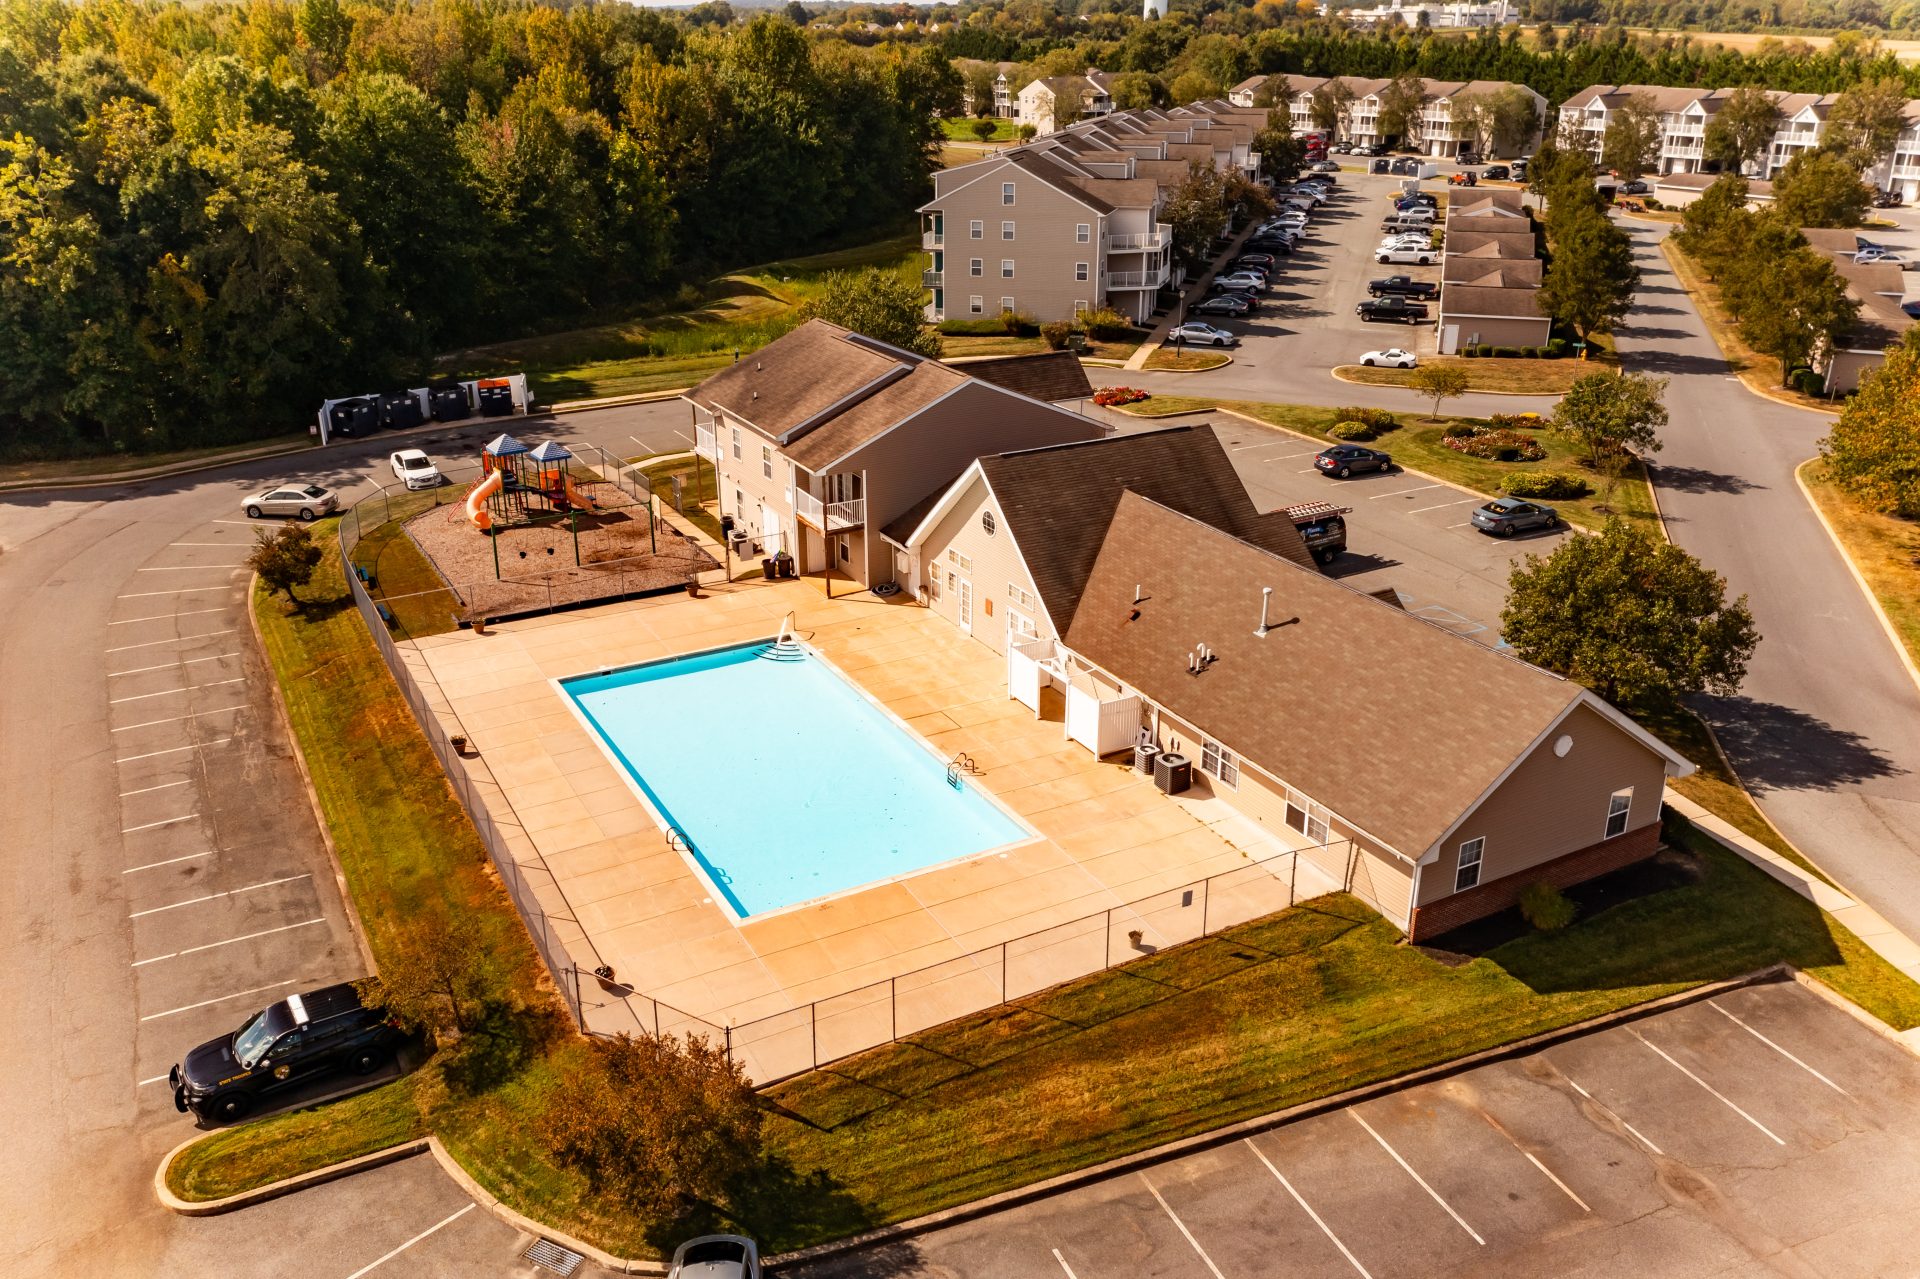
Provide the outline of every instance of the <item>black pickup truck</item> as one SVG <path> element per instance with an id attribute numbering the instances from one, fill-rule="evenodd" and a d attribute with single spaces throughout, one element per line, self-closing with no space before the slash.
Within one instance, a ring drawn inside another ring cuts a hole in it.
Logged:
<path id="1" fill-rule="evenodd" d="M 1355 312 L 1365 322 L 1398 322 L 1412 324 L 1424 323 L 1430 316 L 1426 304 L 1418 302 L 1410 302 L 1404 297 L 1396 296 L 1361 302 L 1356 305 Z"/>
<path id="2" fill-rule="evenodd" d="M 1417 299 L 1426 299 L 1436 297 L 1440 286 L 1431 282 L 1417 281 L 1406 275 L 1395 275 L 1370 281 L 1368 287 L 1369 295 L 1378 298 L 1394 295 Z"/>

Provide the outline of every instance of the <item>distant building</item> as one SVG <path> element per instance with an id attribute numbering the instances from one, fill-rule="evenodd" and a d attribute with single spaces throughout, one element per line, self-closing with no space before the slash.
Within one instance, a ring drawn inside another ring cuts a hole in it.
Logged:
<path id="1" fill-rule="evenodd" d="M 1167 0 L 1144 0 L 1143 7 L 1143 20 L 1150 20 L 1166 17 L 1168 8 Z"/>
<path id="2" fill-rule="evenodd" d="M 1410 28 L 1424 25 L 1433 29 L 1495 27 L 1518 23 L 1520 19 L 1517 7 L 1505 0 L 1497 0 L 1493 3 L 1443 3 L 1425 2 L 1404 4 L 1399 0 L 1391 0 L 1368 9 L 1350 8 L 1333 10 L 1337 15 L 1358 26 L 1371 27 L 1386 23 L 1399 22 Z M 1322 3 L 1317 7 L 1322 16 L 1329 16 L 1330 4 Z"/>

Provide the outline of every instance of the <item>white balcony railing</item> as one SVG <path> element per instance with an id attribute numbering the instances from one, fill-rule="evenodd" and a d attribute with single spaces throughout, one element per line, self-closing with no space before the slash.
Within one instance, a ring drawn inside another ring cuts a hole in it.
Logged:
<path id="1" fill-rule="evenodd" d="M 802 489 L 794 489 L 793 503 L 796 514 L 822 532 L 830 533 L 861 528 L 864 524 L 864 499 L 827 503 Z"/>
<path id="2" fill-rule="evenodd" d="M 934 289 L 943 287 L 943 269 L 924 269 L 922 275 L 922 287 L 928 289 Z"/>
<path id="3" fill-rule="evenodd" d="M 1108 272 L 1104 275 L 1105 285 L 1109 291 L 1135 291 L 1159 288 L 1169 280 L 1169 267 L 1164 263 L 1160 263 L 1153 270 Z"/>
<path id="4" fill-rule="evenodd" d="M 1110 235 L 1106 237 L 1106 246 L 1109 252 L 1158 252 L 1168 245 L 1171 227 L 1167 224 L 1156 224 L 1155 230 L 1150 233 Z"/>
<path id="5" fill-rule="evenodd" d="M 696 424 L 696 455 L 717 463 L 719 459 L 714 429 L 709 424 Z"/>
<path id="6" fill-rule="evenodd" d="M 943 247 L 944 241 L 944 231 L 926 230 L 923 232 L 922 243 L 923 249 L 930 250 Z"/>

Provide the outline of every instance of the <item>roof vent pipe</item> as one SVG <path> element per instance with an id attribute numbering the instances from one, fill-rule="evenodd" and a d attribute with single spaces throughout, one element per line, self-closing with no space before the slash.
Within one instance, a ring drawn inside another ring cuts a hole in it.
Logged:
<path id="1" fill-rule="evenodd" d="M 1270 629 L 1268 618 L 1270 599 L 1272 592 L 1272 587 L 1264 587 L 1262 591 L 1261 611 L 1259 626 L 1255 633 L 1258 636 L 1264 636 Z"/>
<path id="2" fill-rule="evenodd" d="M 1143 592 L 1142 585 L 1137 583 L 1134 599 L 1136 605 L 1142 601 L 1143 597 Z"/>

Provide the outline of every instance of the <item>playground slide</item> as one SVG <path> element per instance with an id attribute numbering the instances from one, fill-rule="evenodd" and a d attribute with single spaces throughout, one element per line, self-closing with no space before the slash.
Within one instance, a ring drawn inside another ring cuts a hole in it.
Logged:
<path id="1" fill-rule="evenodd" d="M 597 515 L 601 513 L 590 496 L 577 486 L 569 475 L 564 480 L 564 491 L 566 499 L 570 504 L 591 514 Z"/>
<path id="2" fill-rule="evenodd" d="M 484 533 L 492 528 L 492 516 L 485 508 L 486 501 L 500 491 L 503 486 L 502 471 L 492 471 L 470 491 L 465 503 L 466 514 L 476 528 Z"/>

